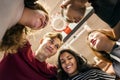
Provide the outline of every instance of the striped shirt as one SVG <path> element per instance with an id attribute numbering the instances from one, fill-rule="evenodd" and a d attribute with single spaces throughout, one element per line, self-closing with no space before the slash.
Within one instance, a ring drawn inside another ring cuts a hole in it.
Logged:
<path id="1" fill-rule="evenodd" d="M 80 73 L 71 78 L 67 79 L 68 80 L 115 80 L 115 76 L 110 76 L 112 75 L 107 74 L 101 70 L 97 69 L 91 69 L 83 73 Z"/>

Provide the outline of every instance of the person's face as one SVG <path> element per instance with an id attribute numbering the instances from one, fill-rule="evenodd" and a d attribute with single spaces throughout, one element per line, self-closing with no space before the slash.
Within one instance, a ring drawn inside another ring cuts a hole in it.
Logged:
<path id="1" fill-rule="evenodd" d="M 27 8 L 25 8 L 22 16 L 19 22 L 20 24 L 30 27 L 31 29 L 35 29 L 35 30 L 44 28 L 47 24 L 49 19 L 47 14 L 44 12 L 40 10 L 34 10 Z"/>
<path id="2" fill-rule="evenodd" d="M 56 53 L 58 52 L 56 51 L 60 48 L 61 42 L 59 38 L 49 39 L 51 38 L 46 38 L 44 39 L 43 40 L 41 44 L 40 43 L 39 52 L 40 54 L 37 56 L 41 55 L 46 58 L 48 58 L 52 56 Z"/>
<path id="3" fill-rule="evenodd" d="M 91 33 L 90 33 L 88 37 L 88 43 L 91 45 L 89 46 L 98 51 L 100 51 L 104 50 L 104 49 L 106 46 L 107 40 L 108 42 L 108 37 L 104 34 L 100 32 L 96 31 L 95 31 Z"/>
<path id="4" fill-rule="evenodd" d="M 64 71 L 70 76 L 72 76 L 78 73 L 77 68 L 77 64 L 76 60 L 73 55 L 72 55 L 67 52 L 65 52 L 60 55 L 60 59 L 61 65 Z"/>
<path id="5" fill-rule="evenodd" d="M 67 7 L 69 8 L 65 10 L 64 14 L 66 15 L 66 19 L 70 22 L 75 22 L 75 23 L 79 22 L 82 18 L 83 17 L 80 13 L 80 12 L 70 7 Z"/>
<path id="6" fill-rule="evenodd" d="M 28 26 L 29 26 L 33 29 L 40 29 L 44 28 L 47 24 L 49 19 L 47 15 L 47 14 L 42 11 L 38 10 L 33 10 L 34 12 L 33 13 L 33 17 L 31 17 L 31 23 L 28 24 Z"/>

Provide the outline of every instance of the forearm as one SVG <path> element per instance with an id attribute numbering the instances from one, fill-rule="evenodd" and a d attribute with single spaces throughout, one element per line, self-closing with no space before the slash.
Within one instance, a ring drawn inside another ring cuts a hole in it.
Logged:
<path id="1" fill-rule="evenodd" d="M 112 58 L 117 61 L 120 62 L 120 39 L 119 39 L 114 46 L 110 53 L 111 58 Z"/>

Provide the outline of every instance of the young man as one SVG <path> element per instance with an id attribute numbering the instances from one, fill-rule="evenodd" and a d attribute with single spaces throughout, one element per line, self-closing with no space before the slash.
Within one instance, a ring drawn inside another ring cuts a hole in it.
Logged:
<path id="1" fill-rule="evenodd" d="M 9 54 L 8 52 L 7 56 L 6 54 L 0 63 L 0 80 L 55 80 L 57 72 L 57 70 L 56 66 L 52 65 L 48 63 L 46 63 L 46 59 L 54 55 L 60 47 L 62 43 L 62 35 L 60 33 L 54 32 L 50 32 L 46 34 L 41 41 L 40 45 L 38 49 L 34 54 L 32 51 L 31 46 L 29 42 L 26 42 L 23 47 L 18 48 L 18 51 L 17 52 L 13 54 Z"/>

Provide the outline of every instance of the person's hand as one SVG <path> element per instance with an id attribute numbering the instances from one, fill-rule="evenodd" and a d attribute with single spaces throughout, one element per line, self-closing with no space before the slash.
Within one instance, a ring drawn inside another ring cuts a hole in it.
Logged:
<path id="1" fill-rule="evenodd" d="M 39 29 L 44 28 L 47 24 L 49 19 L 47 14 L 40 10 L 34 10 L 27 8 L 25 8 L 22 16 L 19 22 L 19 23 L 29 27 L 32 29 Z"/>

